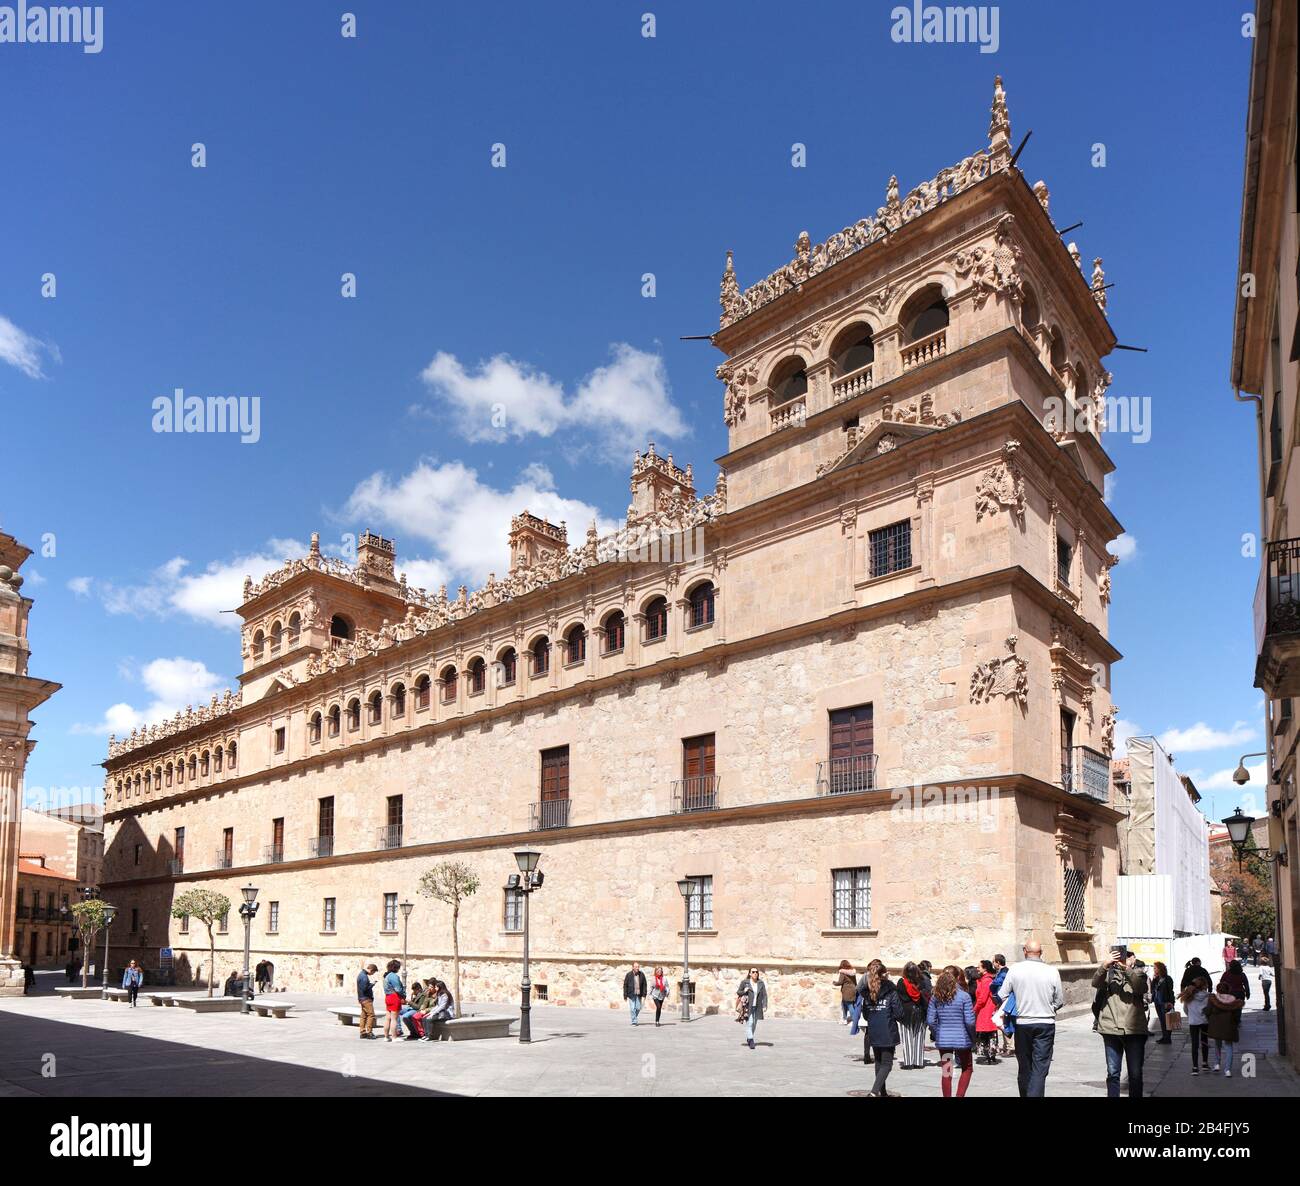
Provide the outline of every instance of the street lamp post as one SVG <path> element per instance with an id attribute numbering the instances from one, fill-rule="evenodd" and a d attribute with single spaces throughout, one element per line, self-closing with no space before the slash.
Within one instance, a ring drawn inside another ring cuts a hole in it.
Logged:
<path id="1" fill-rule="evenodd" d="M 689 942 L 690 916 L 690 899 L 694 883 L 686 877 L 676 883 L 684 903 L 684 942 L 682 984 L 680 989 L 682 1022 L 690 1022 Z"/>
<path id="2" fill-rule="evenodd" d="M 104 949 L 104 966 L 102 970 L 101 985 L 102 998 L 107 1000 L 109 948 L 109 933 L 116 914 L 116 908 L 109 904 L 105 904 L 103 913 L 104 917 L 105 944 Z"/>
<path id="3" fill-rule="evenodd" d="M 543 884 L 543 875 L 537 868 L 541 854 L 535 851 L 524 850 L 514 853 L 519 871 L 519 875 L 512 875 L 508 881 L 508 888 L 517 889 L 523 897 L 523 973 L 521 985 L 521 1010 L 519 1039 L 521 1043 L 531 1043 L 530 1013 L 531 1007 L 531 986 L 529 970 L 529 895 Z"/>
<path id="4" fill-rule="evenodd" d="M 243 971 L 244 989 L 244 1002 L 243 1013 L 252 1013 L 252 1002 L 254 998 L 254 988 L 250 973 L 251 951 L 251 926 L 258 909 L 256 898 L 259 891 L 250 884 L 242 888 L 243 903 L 240 907 L 240 914 L 243 919 L 245 932 Z"/>
<path id="5" fill-rule="evenodd" d="M 59 955 L 61 959 L 64 953 L 63 949 L 65 941 L 63 934 L 64 928 L 68 921 L 69 910 L 66 904 L 59 907 L 58 938 Z"/>
<path id="6" fill-rule="evenodd" d="M 400 903 L 400 908 L 403 918 L 403 954 L 402 967 L 404 983 L 409 984 L 408 951 L 409 918 L 413 908 L 413 903 L 408 900 Z"/>

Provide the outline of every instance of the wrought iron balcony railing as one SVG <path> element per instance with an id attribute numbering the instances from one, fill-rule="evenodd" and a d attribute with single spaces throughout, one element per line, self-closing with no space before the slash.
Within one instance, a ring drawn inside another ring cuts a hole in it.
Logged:
<path id="1" fill-rule="evenodd" d="M 716 775 L 704 775 L 675 780 L 672 785 L 672 809 L 674 813 L 684 813 L 713 810 L 719 807 L 719 787 L 720 777 Z"/>
<path id="2" fill-rule="evenodd" d="M 1300 537 L 1269 542 L 1257 589 L 1254 608 L 1257 651 L 1261 650 L 1267 637 L 1278 634 L 1300 633 Z"/>
<path id="3" fill-rule="evenodd" d="M 233 867 L 233 855 L 223 850 L 217 853 L 215 859 L 215 867 L 219 869 L 228 869 Z"/>
<path id="4" fill-rule="evenodd" d="M 178 876 L 182 874 L 184 870 L 184 857 L 173 858 L 169 862 L 169 871 L 172 876 Z"/>
<path id="5" fill-rule="evenodd" d="M 21 920 L 24 920 L 30 918 L 31 908 L 26 905 L 18 905 L 16 908 L 16 917 Z"/>
<path id="6" fill-rule="evenodd" d="M 569 815 L 570 801 L 567 797 L 535 802 L 531 804 L 530 821 L 530 830 L 535 831 L 569 826 Z"/>
<path id="7" fill-rule="evenodd" d="M 874 790 L 876 786 L 876 771 L 878 756 L 873 753 L 828 759 L 819 763 L 817 779 L 819 795 L 832 795 Z"/>
<path id="8" fill-rule="evenodd" d="M 378 830 L 377 848 L 390 849 L 402 847 L 403 826 L 399 824 L 382 826 Z"/>
<path id="9" fill-rule="evenodd" d="M 1082 795 L 1104 802 L 1109 801 L 1110 771 L 1110 761 L 1103 754 L 1086 746 L 1074 746 L 1069 749 L 1062 768 L 1061 781 L 1063 789 L 1070 793 Z"/>
<path id="10" fill-rule="evenodd" d="M 263 863 L 282 863 L 284 859 L 284 850 L 283 845 L 273 844 L 263 847 Z"/>
<path id="11" fill-rule="evenodd" d="M 309 853 L 311 857 L 329 857 L 333 855 L 335 837 L 331 834 L 314 837 L 309 840 Z"/>

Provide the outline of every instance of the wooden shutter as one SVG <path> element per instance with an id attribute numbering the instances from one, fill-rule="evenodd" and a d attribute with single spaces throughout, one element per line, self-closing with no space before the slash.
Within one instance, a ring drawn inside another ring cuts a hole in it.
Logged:
<path id="1" fill-rule="evenodd" d="M 709 734 L 686 739 L 683 743 L 683 754 L 684 760 L 683 775 L 684 779 L 691 779 L 712 776 L 715 772 L 715 734 Z"/>
<path id="2" fill-rule="evenodd" d="M 282 849 L 284 840 L 284 822 L 283 818 L 278 818 L 273 821 L 273 844 L 275 848 Z"/>
<path id="3" fill-rule="evenodd" d="M 569 799 L 569 748 L 565 746 L 542 751 L 541 758 L 541 800 L 546 801 Z"/>
<path id="4" fill-rule="evenodd" d="M 873 753 L 873 705 L 867 704 L 830 712 L 830 758 L 834 759 L 866 756 Z"/>

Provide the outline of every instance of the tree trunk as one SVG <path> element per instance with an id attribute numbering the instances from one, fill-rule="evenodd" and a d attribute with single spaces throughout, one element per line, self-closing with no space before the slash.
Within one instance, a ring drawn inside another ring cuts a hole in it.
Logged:
<path id="1" fill-rule="evenodd" d="M 213 997 L 215 968 L 215 939 L 210 922 L 207 927 L 209 937 L 210 951 L 210 959 L 208 977 L 208 998 Z"/>
<path id="2" fill-rule="evenodd" d="M 84 934 L 82 935 L 83 945 L 82 978 L 82 988 L 88 988 L 89 972 L 90 944 L 90 939 Z"/>
<path id="3" fill-rule="evenodd" d="M 459 901 L 453 905 L 453 974 L 455 989 L 455 1002 L 453 1012 L 455 1016 L 462 1016 L 462 1011 L 458 934 Z"/>

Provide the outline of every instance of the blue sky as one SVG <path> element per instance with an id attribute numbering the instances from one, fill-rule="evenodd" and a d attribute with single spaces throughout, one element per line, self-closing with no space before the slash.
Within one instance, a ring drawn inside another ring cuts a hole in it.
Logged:
<path id="1" fill-rule="evenodd" d="M 986 143 L 993 74 L 1003 74 L 1015 141 L 1034 130 L 1020 165 L 1051 187 L 1053 215 L 1088 258 L 1103 255 L 1118 339 L 1151 352 L 1112 354 L 1113 394 L 1151 398 L 1152 439 L 1106 438 L 1118 467 L 1110 501 L 1129 534 L 1115 580 L 1110 635 L 1125 656 L 1112 681 L 1126 729 L 1165 735 L 1182 768 L 1212 790 L 1262 737 L 1249 611 L 1258 565 L 1242 555 L 1242 534 L 1258 530 L 1253 415 L 1227 387 L 1249 58 L 1239 5 L 1000 4 L 998 48 L 892 42 L 890 4 L 660 3 L 577 5 L 378 3 L 174 4 L 106 3 L 100 54 L 67 45 L 0 45 L 0 144 L 9 183 L 0 188 L 0 398 L 8 431 L 0 525 L 35 548 L 51 534 L 54 552 L 28 561 L 34 673 L 65 685 L 38 713 L 28 787 L 99 787 L 107 729 L 233 686 L 239 663 L 234 607 L 243 573 L 270 568 L 319 530 L 327 548 L 368 526 L 395 536 L 413 582 L 437 584 L 504 570 L 505 521 L 520 508 L 568 519 L 572 537 L 625 511 L 630 451 L 652 437 L 710 485 L 725 444 L 715 350 L 678 337 L 714 331 L 724 250 L 733 249 L 742 286 L 786 261 L 800 229 L 819 239 L 879 207 L 891 172 L 905 190 Z M 260 397 L 260 438 L 151 432 L 152 400 L 175 390 Z M 494 438 L 472 412 L 500 397 L 517 412 Z M 1238 801 L 1228 784 L 1211 803 L 1220 817 Z M 357 37 L 340 36 L 342 11 L 357 14 Z M 342 273 L 356 274 L 356 299 L 340 296 Z M 807 145 L 807 167 L 791 168 L 793 143 Z M 643 12 L 656 14 L 656 37 L 642 37 Z M 191 167 L 193 144 L 206 146 L 206 168 Z M 656 297 L 641 296 L 644 272 L 656 275 Z"/>

